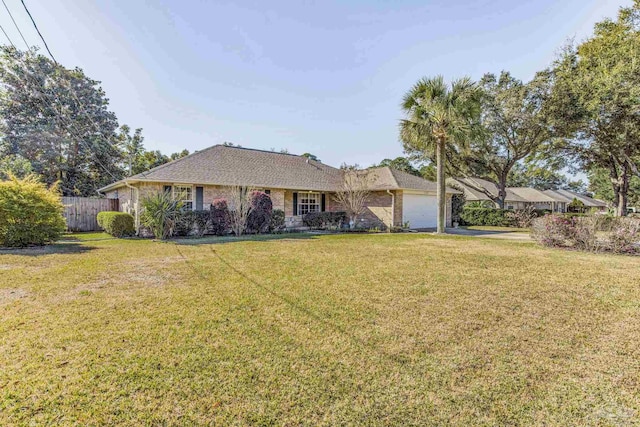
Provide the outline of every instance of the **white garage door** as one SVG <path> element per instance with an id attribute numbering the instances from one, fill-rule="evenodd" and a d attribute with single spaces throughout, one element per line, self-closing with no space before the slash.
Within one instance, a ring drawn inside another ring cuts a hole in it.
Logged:
<path id="1" fill-rule="evenodd" d="M 409 222 L 409 227 L 413 229 L 420 228 L 435 228 L 437 224 L 437 200 L 435 195 L 417 194 L 409 194 L 405 192 L 403 195 L 403 199 L 402 203 L 403 207 L 403 222 Z"/>

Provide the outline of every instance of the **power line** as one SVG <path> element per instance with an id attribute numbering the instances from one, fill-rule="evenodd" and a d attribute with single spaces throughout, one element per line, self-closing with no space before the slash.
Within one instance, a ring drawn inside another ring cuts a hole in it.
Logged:
<path id="1" fill-rule="evenodd" d="M 17 49 L 15 45 L 10 38 L 2 26 L 1 24 L 0 27 L 0 28 L 11 45 L 16 49 Z"/>
<path id="2" fill-rule="evenodd" d="M 2 0 L 2 2 L 10 17 L 13 22 L 14 25 L 18 31 L 21 37 L 27 48 L 28 49 L 30 49 L 30 47 L 19 27 L 16 22 L 12 14 L 5 1 L 6 0 Z"/>
<path id="3" fill-rule="evenodd" d="M 45 47 L 50 56 L 53 60 L 56 65 L 58 65 L 58 63 L 55 58 L 52 54 L 48 46 L 37 25 L 35 21 L 25 3 L 24 0 L 21 0 L 21 2 L 30 19 Z"/>

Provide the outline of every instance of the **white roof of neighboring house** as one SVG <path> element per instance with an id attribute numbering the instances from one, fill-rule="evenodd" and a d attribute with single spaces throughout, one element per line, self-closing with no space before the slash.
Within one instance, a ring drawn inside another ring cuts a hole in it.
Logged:
<path id="1" fill-rule="evenodd" d="M 575 198 L 583 202 L 586 207 L 595 207 L 602 208 L 608 206 L 605 202 L 568 190 L 547 190 L 543 191 L 528 187 L 507 187 L 505 202 L 510 203 L 516 202 L 535 203 L 542 203 L 557 202 L 570 203 Z M 485 194 L 469 186 L 486 188 L 492 195 L 497 196 L 498 190 L 496 184 L 486 180 L 478 178 L 455 178 L 450 181 L 462 187 L 468 201 L 479 201 L 492 200 Z"/>
<path id="2" fill-rule="evenodd" d="M 494 183 L 480 178 L 455 178 L 451 180 L 453 184 L 458 184 L 463 188 L 467 201 L 489 201 L 491 200 L 486 194 L 470 187 L 472 186 L 486 188 L 491 194 L 497 197 L 498 193 L 498 188 Z M 527 201 L 508 188 L 506 190 L 507 195 L 505 201 L 510 202 L 525 202 Z"/>
<path id="3" fill-rule="evenodd" d="M 558 201 L 562 201 L 568 203 L 572 202 L 574 198 L 579 200 L 587 207 L 598 207 L 600 208 L 608 206 L 606 202 L 596 199 L 568 190 L 546 190 L 544 193 L 554 198 Z"/>
<path id="4" fill-rule="evenodd" d="M 544 203 L 557 202 L 557 200 L 541 191 L 533 188 L 525 187 L 510 187 L 507 189 L 519 196 L 528 202 L 537 203 Z"/>

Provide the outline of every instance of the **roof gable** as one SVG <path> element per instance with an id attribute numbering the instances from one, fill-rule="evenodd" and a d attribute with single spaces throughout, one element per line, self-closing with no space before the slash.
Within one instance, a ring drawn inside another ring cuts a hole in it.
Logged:
<path id="1" fill-rule="evenodd" d="M 319 162 L 297 155 L 221 145 L 216 145 L 164 164 L 145 172 L 126 178 L 126 182 L 154 182 L 232 186 L 236 185 L 263 188 L 274 188 L 319 191 L 338 191 L 343 185 L 343 171 Z M 367 174 L 372 176 L 371 190 L 391 190 L 404 189 L 436 192 L 436 183 L 409 174 L 386 167 L 367 169 Z M 125 185 L 125 181 L 121 180 L 99 190 L 108 191 Z M 458 192 L 448 188 L 449 193 Z"/>

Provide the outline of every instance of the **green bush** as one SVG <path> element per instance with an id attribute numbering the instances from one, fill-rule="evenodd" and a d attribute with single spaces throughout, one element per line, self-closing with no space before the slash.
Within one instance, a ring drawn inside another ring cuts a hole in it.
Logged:
<path id="1" fill-rule="evenodd" d="M 279 209 L 275 209 L 272 211 L 271 220 L 269 226 L 269 233 L 276 233 L 284 230 L 285 226 L 285 212 Z"/>
<path id="2" fill-rule="evenodd" d="M 348 223 L 348 218 L 346 212 L 316 212 L 303 215 L 303 224 L 313 229 L 341 228 L 344 224 Z"/>
<path id="3" fill-rule="evenodd" d="M 173 234 L 175 236 L 186 236 L 193 235 L 201 238 L 208 230 L 208 226 L 210 221 L 210 211 L 206 210 L 185 210 L 187 211 L 182 211 L 178 214 Z"/>
<path id="4" fill-rule="evenodd" d="M 460 215 L 460 218 L 462 225 L 478 226 L 510 226 L 512 223 L 507 214 L 510 211 L 492 208 L 485 208 L 465 207 Z"/>
<path id="5" fill-rule="evenodd" d="M 66 223 L 63 214 L 63 208 L 57 186 L 48 188 L 33 175 L 29 175 L 21 180 L 10 175 L 9 180 L 0 182 L 0 246 L 19 247 L 34 245 L 42 245 L 57 240 L 65 229 Z"/>
<path id="6" fill-rule="evenodd" d="M 107 233 L 115 237 L 123 237 L 135 235 L 134 217 L 128 213 L 111 211 L 104 211 L 97 214 L 97 221 L 99 226 Z"/>

